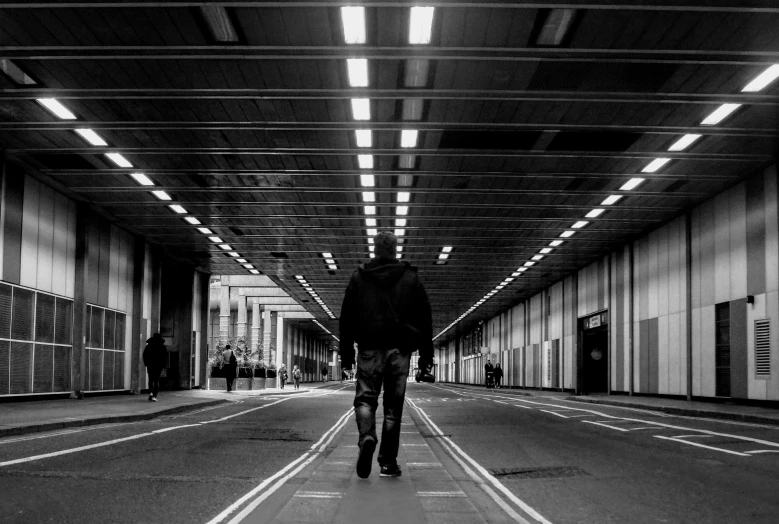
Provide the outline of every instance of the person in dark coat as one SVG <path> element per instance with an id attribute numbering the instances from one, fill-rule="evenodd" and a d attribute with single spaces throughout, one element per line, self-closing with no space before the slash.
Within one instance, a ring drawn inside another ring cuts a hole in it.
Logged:
<path id="1" fill-rule="evenodd" d="M 229 344 L 227 344 L 222 354 L 223 363 L 223 368 L 226 380 L 227 392 L 231 392 L 234 380 L 236 378 L 237 370 L 237 359 Z"/>
<path id="2" fill-rule="evenodd" d="M 486 387 L 490 388 L 493 384 L 494 376 L 494 367 L 490 360 L 488 360 L 484 367 L 485 371 L 485 383 Z"/>
<path id="3" fill-rule="evenodd" d="M 419 349 L 419 367 L 425 369 L 433 367 L 432 315 L 429 299 L 415 267 L 396 259 L 397 237 L 390 232 L 380 232 L 374 237 L 375 259 L 361 266 L 352 276 L 345 294 L 340 316 L 341 360 L 344 369 L 351 369 L 355 362 L 354 342 L 358 345 L 356 380 L 355 413 L 359 436 L 359 454 L 355 471 L 361 479 L 370 476 L 372 458 L 377 444 L 376 417 L 379 396 L 383 387 L 384 418 L 378 459 L 381 477 L 396 477 L 402 474 L 397 464 L 403 406 L 410 367 L 411 354 Z"/>
<path id="4" fill-rule="evenodd" d="M 328 369 L 327 365 L 324 365 L 322 369 L 323 381 L 323 382 L 327 382 L 328 374 Z"/>
<path id="5" fill-rule="evenodd" d="M 495 381 L 495 387 L 500 389 L 501 385 L 501 380 L 503 376 L 503 371 L 500 365 L 500 363 L 496 363 L 493 372 L 494 377 Z"/>
<path id="6" fill-rule="evenodd" d="M 154 333 L 151 338 L 147 340 L 147 344 L 143 352 L 143 362 L 147 369 L 149 381 L 149 401 L 157 402 L 157 396 L 159 391 L 160 377 L 162 371 L 166 366 L 168 356 L 163 337 L 158 333 Z"/>

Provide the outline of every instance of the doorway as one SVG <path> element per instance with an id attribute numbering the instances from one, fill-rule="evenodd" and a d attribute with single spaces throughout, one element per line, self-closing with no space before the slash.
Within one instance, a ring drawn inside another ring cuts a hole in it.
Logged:
<path id="1" fill-rule="evenodd" d="M 582 385 L 584 394 L 603 393 L 608 393 L 608 326 L 604 325 L 596 328 L 584 330 L 582 334 L 583 372 L 583 378 Z"/>

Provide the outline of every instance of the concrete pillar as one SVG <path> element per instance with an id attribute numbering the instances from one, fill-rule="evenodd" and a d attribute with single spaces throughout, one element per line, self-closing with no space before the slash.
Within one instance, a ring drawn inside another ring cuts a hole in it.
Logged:
<path id="1" fill-rule="evenodd" d="M 271 342 L 271 310 L 265 309 L 262 316 L 263 322 L 263 349 L 264 347 L 263 361 L 266 366 L 271 362 L 270 348 Z"/>
<path id="2" fill-rule="evenodd" d="M 220 333 L 219 340 L 223 345 L 228 343 L 229 335 L 230 313 L 230 287 L 223 284 L 221 288 L 220 303 Z"/>
<path id="3" fill-rule="evenodd" d="M 241 337 L 247 337 L 247 297 L 243 295 L 238 295 L 238 308 L 237 325 L 236 338 Z"/>
<path id="4" fill-rule="evenodd" d="M 285 323 L 285 345 L 286 355 L 284 360 L 287 367 L 291 371 L 293 363 L 294 335 L 294 331 L 292 325 Z"/>
<path id="5" fill-rule="evenodd" d="M 269 362 L 273 363 L 277 362 L 277 356 L 279 351 L 278 342 L 278 322 L 279 312 L 275 311 L 271 311 L 270 334 L 271 345 L 270 346 L 271 350 L 269 356 Z"/>
<path id="6" fill-rule="evenodd" d="M 284 346 L 286 342 L 284 338 L 285 331 L 284 328 L 285 324 L 282 316 L 278 314 L 277 318 L 276 329 L 276 340 L 275 344 L 276 352 L 275 358 L 276 368 L 279 369 L 281 365 L 284 361 L 284 354 L 285 356 Z"/>
<path id="7" fill-rule="evenodd" d="M 252 310 L 252 316 L 251 339 L 250 343 L 252 352 L 257 351 L 258 347 L 262 343 L 261 332 L 261 307 L 259 303 L 254 303 Z"/>

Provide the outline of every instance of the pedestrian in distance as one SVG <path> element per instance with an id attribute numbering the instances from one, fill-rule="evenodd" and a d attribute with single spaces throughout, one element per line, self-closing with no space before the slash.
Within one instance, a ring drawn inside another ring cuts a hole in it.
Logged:
<path id="1" fill-rule="evenodd" d="M 298 366 L 296 365 L 295 365 L 292 372 L 292 376 L 294 383 L 294 389 L 299 389 L 299 387 L 300 381 L 302 377 L 302 373 Z"/>
<path id="2" fill-rule="evenodd" d="M 495 382 L 495 387 L 500 389 L 501 385 L 501 381 L 503 376 L 503 371 L 500 365 L 500 363 L 496 363 L 493 372 L 493 374 Z"/>
<path id="3" fill-rule="evenodd" d="M 424 369 L 433 369 L 432 314 L 427 294 L 414 266 L 396 259 L 397 237 L 390 232 L 379 232 L 374 238 L 375 258 L 359 267 L 353 274 L 346 290 L 341 312 L 340 324 L 342 363 L 344 368 L 351 369 L 355 362 L 354 344 L 357 344 L 356 367 L 356 390 L 354 404 L 359 437 L 358 441 L 359 451 L 356 467 L 357 476 L 364 479 L 370 475 L 373 456 L 377 444 L 376 415 L 379 395 L 384 387 L 383 403 L 384 413 L 381 442 L 377 459 L 382 477 L 396 477 L 402 475 L 397 460 L 400 439 L 402 414 L 412 352 L 418 349 L 420 354 L 418 365 Z"/>
<path id="4" fill-rule="evenodd" d="M 328 378 L 328 373 L 329 373 L 327 365 L 324 365 L 322 369 L 323 381 L 323 382 L 327 382 Z"/>
<path id="5" fill-rule="evenodd" d="M 287 372 L 286 366 L 282 363 L 279 368 L 278 373 L 279 385 L 280 389 L 284 389 L 285 383 L 287 380 L 288 375 Z"/>
<path id="6" fill-rule="evenodd" d="M 237 359 L 229 344 L 227 344 L 222 354 L 223 366 L 226 382 L 227 392 L 232 392 L 233 383 L 237 373 Z"/>
<path id="7" fill-rule="evenodd" d="M 160 385 L 160 378 L 162 371 L 166 366 L 168 357 L 164 339 L 159 333 L 154 333 L 151 338 L 147 340 L 147 344 L 143 352 L 143 362 L 147 369 L 149 384 L 149 395 L 148 400 L 156 403 Z"/>
<path id="8" fill-rule="evenodd" d="M 485 366 L 485 386 L 488 388 L 494 387 L 494 378 L 493 371 L 494 373 L 494 368 L 489 358 Z"/>

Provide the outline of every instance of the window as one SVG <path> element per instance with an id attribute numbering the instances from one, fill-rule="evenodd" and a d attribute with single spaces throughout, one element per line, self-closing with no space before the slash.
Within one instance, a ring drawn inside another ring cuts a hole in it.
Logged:
<path id="1" fill-rule="evenodd" d="M 126 315 L 120 312 L 88 304 L 87 308 L 88 328 L 87 338 L 88 366 L 88 389 L 92 391 L 105 390 L 119 390 L 124 389 L 124 375 Z"/>
<path id="2" fill-rule="evenodd" d="M 68 299 L 0 282 L 0 395 L 64 392 L 71 390 L 72 320 L 73 302 Z"/>

